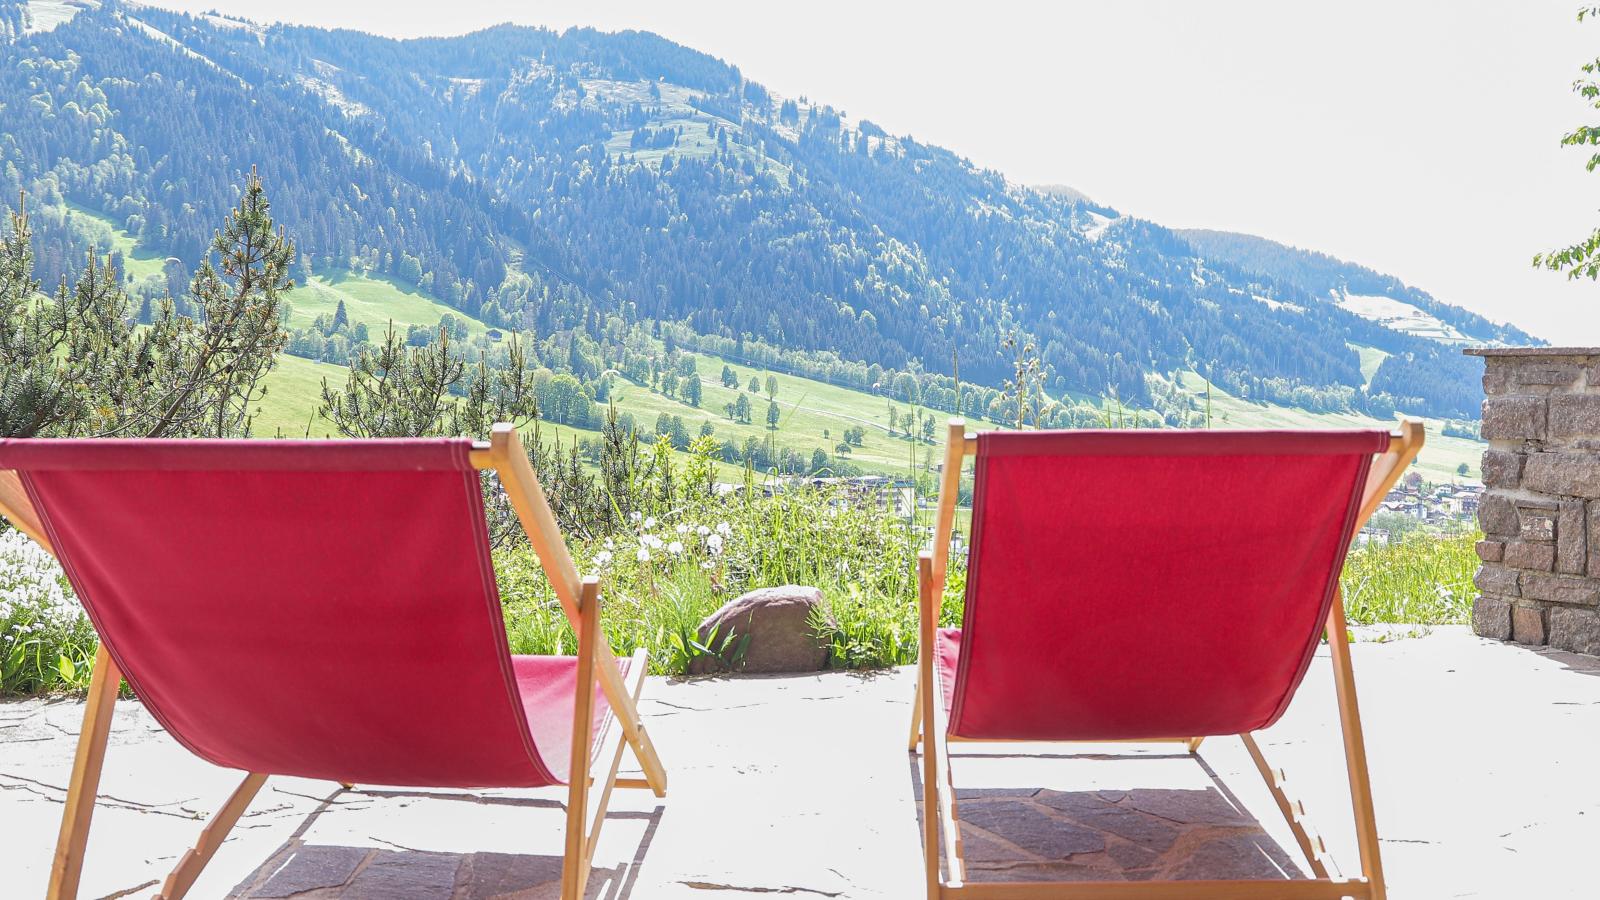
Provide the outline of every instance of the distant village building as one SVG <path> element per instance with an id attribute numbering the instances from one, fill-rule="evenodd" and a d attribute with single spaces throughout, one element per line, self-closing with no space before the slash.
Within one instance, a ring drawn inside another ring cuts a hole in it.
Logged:
<path id="1" fill-rule="evenodd" d="M 1476 515 L 1483 492 L 1482 483 L 1471 482 L 1428 486 L 1417 480 L 1408 479 L 1408 483 L 1402 483 L 1387 494 L 1379 507 L 1381 511 L 1414 518 L 1424 523 L 1445 527 L 1470 523 Z"/>
<path id="2" fill-rule="evenodd" d="M 1374 528 L 1369 526 L 1364 528 L 1357 534 L 1356 547 L 1379 546 L 1387 546 L 1390 541 L 1390 533 L 1387 529 Z"/>

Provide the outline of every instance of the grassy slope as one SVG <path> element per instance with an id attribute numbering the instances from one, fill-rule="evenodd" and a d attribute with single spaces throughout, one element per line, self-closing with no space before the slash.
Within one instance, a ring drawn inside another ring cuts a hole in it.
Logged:
<path id="1" fill-rule="evenodd" d="M 606 143 L 607 153 L 615 157 L 625 154 L 643 164 L 659 168 L 663 157 L 670 154 L 678 158 L 708 157 L 719 151 L 720 143 L 709 136 L 707 128 L 710 122 L 735 134 L 741 131 L 739 124 L 693 107 L 689 101 L 695 92 L 677 85 L 657 84 L 659 98 L 650 97 L 648 82 L 627 82 L 601 79 L 583 79 L 585 91 L 603 96 L 613 101 L 638 104 L 647 109 L 659 109 L 659 114 L 653 115 L 647 125 L 654 130 L 677 128 L 682 130 L 674 146 L 662 148 L 634 148 L 630 145 L 634 130 L 616 131 Z M 784 184 L 790 184 L 793 176 L 790 168 L 733 139 L 727 144 L 730 152 L 772 172 Z"/>
<path id="2" fill-rule="evenodd" d="M 1285 407 L 1250 403 L 1227 394 L 1213 384 L 1212 391 L 1213 428 L 1355 428 L 1388 427 L 1391 423 L 1355 413 L 1319 413 Z M 1417 466 L 1427 480 L 1445 482 L 1458 479 L 1457 468 L 1463 463 L 1467 464 L 1470 478 L 1478 479 L 1481 456 L 1486 445 L 1477 441 L 1443 436 L 1440 432 L 1442 420 L 1424 419 L 1427 431 L 1426 441 Z M 1204 383 L 1199 375 L 1188 373 L 1183 376 L 1184 387 L 1203 397 Z"/>
<path id="3" fill-rule="evenodd" d="M 352 323 L 366 323 L 376 337 L 391 319 L 399 332 L 414 324 L 436 327 L 442 315 L 450 314 L 464 320 L 472 337 L 480 335 L 488 328 L 483 323 L 398 281 L 380 276 L 357 274 L 339 269 L 314 275 L 307 284 L 293 289 L 287 296 L 291 309 L 289 325 L 296 328 L 309 327 L 318 315 L 332 315 L 342 299 Z"/>
<path id="4" fill-rule="evenodd" d="M 808 454 L 814 447 L 832 448 L 846 427 L 862 424 L 866 429 L 866 444 L 851 455 L 850 461 L 869 470 L 893 474 L 906 472 L 911 443 L 886 435 L 886 399 L 796 376 L 777 374 L 778 397 L 783 416 L 776 438 L 779 446 L 792 446 Z M 750 435 L 765 441 L 768 432 L 764 425 L 765 395 L 752 395 L 753 424 L 733 424 L 719 410 L 739 392 L 720 386 L 721 359 L 702 355 L 697 357 L 705 392 L 699 410 L 619 378 L 612 393 L 620 411 L 631 413 L 642 430 L 650 431 L 660 411 L 682 417 L 691 433 L 697 433 L 701 422 L 712 421 L 719 440 L 732 439 L 741 444 Z M 304 435 L 309 420 L 313 437 L 328 434 L 327 424 L 315 417 L 319 387 L 323 377 L 338 385 L 346 375 L 343 367 L 284 356 L 268 380 L 268 393 L 255 429 L 259 435 Z M 1302 428 L 1383 427 L 1389 424 L 1362 415 L 1321 413 L 1244 402 L 1212 386 L 1213 427 L 1221 428 Z M 1427 420 L 1428 441 L 1418 468 L 1430 481 L 1450 481 L 1463 462 L 1475 478 L 1483 444 L 1440 435 L 1438 420 Z M 590 430 L 546 425 L 546 437 L 560 436 L 564 440 L 598 435 Z M 765 372 L 730 363 L 744 385 L 754 372 L 764 384 Z M 937 461 L 939 448 L 919 441 L 915 445 L 918 465 L 930 449 Z M 1204 388 L 1198 378 L 1185 377 L 1185 387 L 1198 392 Z M 729 466 L 723 477 L 736 478 L 737 469 Z M 825 427 L 831 435 L 827 442 L 820 436 Z"/>
<path id="5" fill-rule="evenodd" d="M 283 354 L 266 380 L 267 394 L 258 406 L 259 412 L 253 423 L 253 434 L 260 437 L 307 437 L 319 438 L 335 436 L 330 424 L 318 415 L 321 383 L 325 378 L 335 389 L 343 384 L 349 371 L 346 367 Z M 542 423 L 541 434 L 546 442 L 558 440 L 567 445 L 575 438 L 599 437 L 599 431 Z M 742 470 L 736 466 L 720 466 L 718 476 L 724 480 L 735 481 L 742 479 Z"/>
<path id="6" fill-rule="evenodd" d="M 342 366 L 281 354 L 273 370 L 266 378 L 266 394 L 259 406 L 260 411 L 253 422 L 252 433 L 259 437 L 306 437 L 309 422 L 311 437 L 330 437 L 331 429 L 327 421 L 317 417 L 321 384 L 325 377 L 334 388 L 343 385 L 349 369 Z"/>
<path id="7" fill-rule="evenodd" d="M 791 446 L 808 454 L 818 446 L 831 453 L 847 427 L 863 426 L 866 442 L 850 454 L 851 463 L 871 471 L 905 473 L 914 448 L 918 465 L 932 445 L 887 435 L 888 399 L 792 375 L 776 374 L 782 420 L 777 436 L 778 446 Z M 412 324 L 432 326 L 447 312 L 464 320 L 473 336 L 483 333 L 485 324 L 395 280 L 341 271 L 323 272 L 289 294 L 292 327 L 307 327 L 318 314 L 332 314 L 341 298 L 351 319 L 379 330 L 391 319 L 400 331 Z M 765 386 L 765 371 L 697 353 L 704 394 L 699 410 L 619 378 L 614 394 L 619 410 L 632 413 L 640 427 L 648 432 L 661 412 L 681 416 L 692 435 L 705 420 L 713 423 L 719 440 L 766 439 L 765 415 L 768 403 L 764 394 L 751 394 L 751 424 L 734 423 L 722 412 L 755 374 Z M 315 416 L 323 377 L 336 385 L 344 381 L 346 368 L 284 355 L 268 380 L 268 392 L 253 430 L 260 435 L 304 436 L 309 421 L 314 437 L 327 434 L 327 424 Z M 1387 424 L 1363 415 L 1322 413 L 1244 402 L 1212 386 L 1213 427 L 1266 428 L 1368 427 Z M 1459 464 L 1467 463 L 1471 477 L 1477 478 L 1483 443 L 1440 435 L 1438 420 L 1427 420 L 1428 439 L 1418 467 L 1430 481 L 1454 480 Z M 133 236 L 92 210 L 70 204 L 74 224 L 122 253 L 127 271 L 137 278 L 160 277 L 165 258 L 137 249 Z M 1358 347 L 1363 374 L 1369 379 L 1386 354 L 1372 348 Z M 739 390 L 723 388 L 719 376 L 726 361 L 739 377 Z M 1198 375 L 1184 376 L 1184 387 L 1203 397 L 1204 386 Z M 550 427 L 546 430 L 566 436 L 586 434 L 582 429 Z M 902 415 L 909 410 L 903 403 L 894 404 Z M 734 477 L 733 467 L 723 474 Z"/>
<path id="8" fill-rule="evenodd" d="M 1390 354 L 1377 348 L 1355 345 L 1349 345 L 1358 352 L 1360 370 L 1364 380 L 1364 384 L 1370 385 L 1372 379 L 1382 363 Z"/>
<path id="9" fill-rule="evenodd" d="M 776 396 L 781 415 L 778 437 L 779 446 L 792 446 L 808 454 L 819 447 L 831 454 L 847 427 L 861 426 L 865 432 L 865 442 L 847 457 L 852 464 L 876 471 L 904 472 L 909 464 L 909 451 L 915 448 L 918 466 L 927 450 L 936 448 L 924 442 L 911 443 L 887 436 L 887 399 L 797 376 L 775 373 L 778 388 Z M 711 421 L 719 440 L 732 439 L 741 445 L 749 436 L 765 442 L 767 437 L 766 416 L 768 401 L 765 393 L 750 394 L 751 424 L 735 423 L 726 416 L 725 407 L 747 387 L 752 374 L 765 386 L 767 372 L 703 354 L 696 355 L 704 396 L 698 409 L 619 379 L 614 394 L 619 410 L 631 412 L 642 428 L 651 429 L 660 411 L 682 417 L 691 434 L 698 433 L 700 422 Z M 719 379 L 725 363 L 738 375 L 740 389 L 724 388 Z M 910 410 L 904 403 L 894 404 L 903 415 Z M 940 422 L 947 414 L 934 413 Z"/>
<path id="10" fill-rule="evenodd" d="M 122 254 L 124 278 L 131 274 L 136 282 L 148 278 L 163 278 L 165 256 L 137 248 L 135 236 L 126 231 L 106 216 L 70 201 L 66 205 L 74 228 L 100 245 Z"/>

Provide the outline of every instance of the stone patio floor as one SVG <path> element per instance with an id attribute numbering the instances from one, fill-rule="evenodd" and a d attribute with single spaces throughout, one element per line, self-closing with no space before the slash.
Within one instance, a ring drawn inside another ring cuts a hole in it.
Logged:
<path id="1" fill-rule="evenodd" d="M 671 774 L 669 796 L 659 803 L 645 791 L 616 792 L 590 881 L 590 897 L 705 900 L 756 896 L 910 898 L 922 893 L 916 767 L 905 750 L 912 672 L 650 681 L 642 708 Z M 1394 898 L 1594 898 L 1599 890 L 1593 859 L 1600 842 L 1600 659 L 1484 641 L 1459 628 L 1441 628 L 1424 637 L 1356 645 L 1355 658 L 1389 885 Z M 954 764 L 971 879 L 1292 877 L 1306 866 L 1239 741 L 1216 737 L 1194 759 L 1163 747 L 1052 745 L 1030 760 L 1014 745 L 962 745 Z M 562 791 L 341 790 L 331 782 L 272 778 L 190 894 L 198 898 L 555 897 L 562 843 Z M 136 703 L 119 704 L 81 897 L 148 897 L 239 777 L 195 759 L 165 735 Z M 77 701 L 0 702 L 0 895 L 42 896 L 82 709 Z M 1282 766 L 1347 873 L 1357 863 L 1328 662 L 1320 651 L 1300 695 L 1262 744 L 1274 765 Z"/>

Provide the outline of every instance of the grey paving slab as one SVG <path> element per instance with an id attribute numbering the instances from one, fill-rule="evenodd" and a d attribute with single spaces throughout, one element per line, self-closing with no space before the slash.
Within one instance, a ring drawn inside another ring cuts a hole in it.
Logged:
<path id="1" fill-rule="evenodd" d="M 918 769 L 904 747 L 912 678 L 899 672 L 700 680 L 650 680 L 644 710 L 673 780 L 665 801 L 631 790 L 616 793 L 591 877 L 591 898 L 914 897 L 921 893 Z M 1485 641 L 1454 628 L 1354 648 L 1388 878 L 1394 898 L 1594 897 L 1593 850 L 1600 841 L 1600 660 Z M 953 765 L 973 880 L 1050 880 L 1244 877 L 1299 878 L 1306 869 L 1251 763 L 1236 739 L 1208 740 L 1197 760 L 1166 747 L 959 745 Z M 330 782 L 271 778 L 190 896 L 202 898 L 554 898 L 559 879 L 564 793 L 558 790 L 473 792 L 362 788 L 346 792 Z M 135 703 L 121 703 L 114 730 L 81 896 L 148 897 L 240 776 L 193 759 Z M 81 714 L 77 701 L 0 702 L 0 882 L 7 897 L 42 896 Z M 1356 856 L 1327 659 L 1320 653 L 1287 716 L 1262 742 L 1274 764 L 1285 767 L 1336 856 L 1352 869 Z"/>

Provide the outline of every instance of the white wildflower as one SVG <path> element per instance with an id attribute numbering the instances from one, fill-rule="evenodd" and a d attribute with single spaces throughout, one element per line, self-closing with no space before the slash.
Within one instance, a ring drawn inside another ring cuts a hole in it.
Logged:
<path id="1" fill-rule="evenodd" d="M 636 553 L 636 558 L 638 562 L 643 563 L 650 561 L 650 552 L 648 548 L 644 546 L 641 546 Z"/>
<path id="2" fill-rule="evenodd" d="M 704 538 L 711 533 L 711 529 L 704 525 L 700 525 L 695 529 L 697 534 L 702 538 Z"/>
<path id="3" fill-rule="evenodd" d="M 731 536 L 732 529 L 728 523 L 724 521 L 718 524 L 715 529 L 718 535 L 725 537 Z"/>
<path id="4" fill-rule="evenodd" d="M 723 536 L 719 534 L 713 534 L 707 538 L 707 543 L 708 549 L 712 555 L 718 555 L 722 552 L 723 546 Z"/>
<path id="5" fill-rule="evenodd" d="M 680 541 L 673 541 L 667 545 L 667 551 L 674 556 L 683 554 L 684 546 Z"/>
<path id="6" fill-rule="evenodd" d="M 595 565 L 602 568 L 608 566 L 611 562 L 614 554 L 609 550 L 603 550 L 595 556 L 594 561 Z"/>
<path id="7" fill-rule="evenodd" d="M 647 531 L 655 528 L 657 523 L 655 517 L 649 517 L 644 520 L 643 527 Z"/>
<path id="8" fill-rule="evenodd" d="M 676 534 L 683 535 L 687 534 L 690 529 L 689 525 L 685 523 L 679 523 L 675 528 Z"/>

